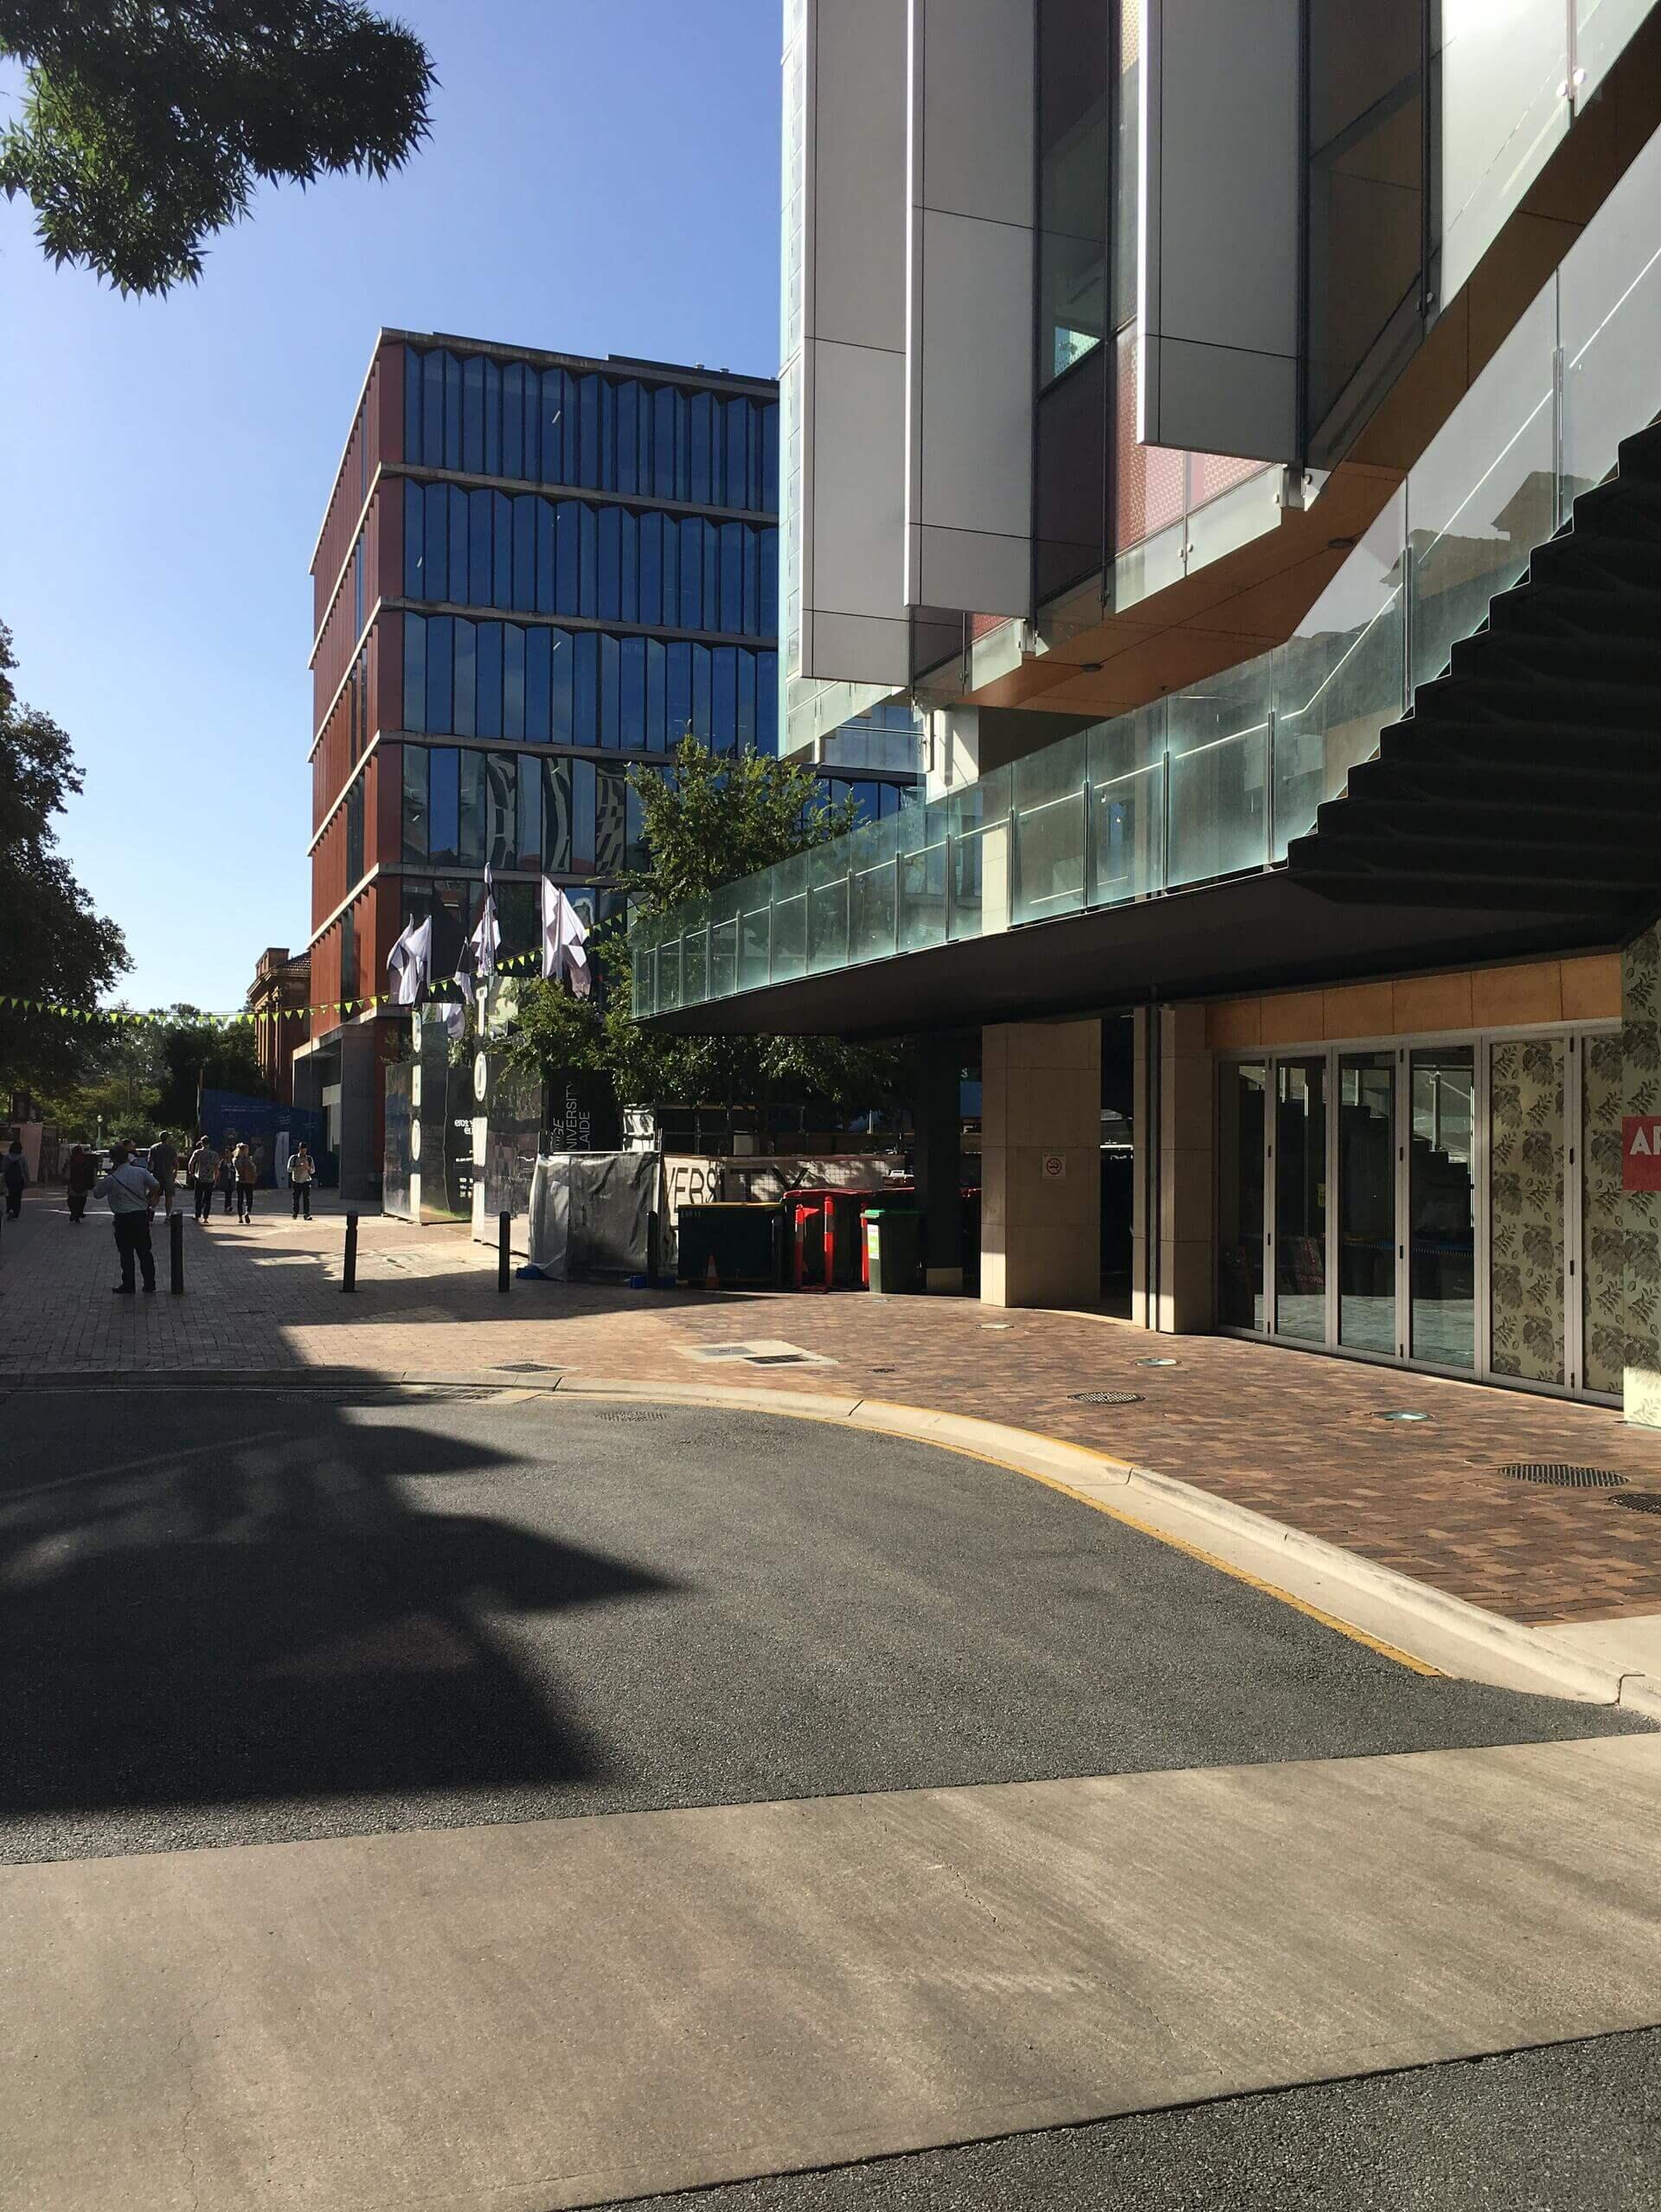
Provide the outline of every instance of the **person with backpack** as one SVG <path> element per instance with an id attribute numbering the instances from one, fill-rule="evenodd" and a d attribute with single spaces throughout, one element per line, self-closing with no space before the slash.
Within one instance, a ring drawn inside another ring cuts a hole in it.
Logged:
<path id="1" fill-rule="evenodd" d="M 0 1178 L 4 1180 L 7 1219 L 17 1220 L 21 1214 L 23 1191 L 30 1178 L 20 1140 L 14 1138 L 0 1165 Z"/>
<path id="2" fill-rule="evenodd" d="M 223 1212 L 228 1217 L 233 1210 L 233 1197 L 235 1183 L 233 1151 L 228 1148 L 220 1154 L 215 1178 L 215 1186 L 223 1195 Z"/>
<path id="3" fill-rule="evenodd" d="M 292 1218 L 304 1218 L 309 1222 L 311 1218 L 311 1202 L 312 1187 L 316 1172 L 314 1160 L 303 1139 L 287 1161 L 287 1175 L 292 1195 Z"/>
<path id="4" fill-rule="evenodd" d="M 115 1242 L 122 1273 L 122 1281 L 113 1287 L 115 1294 L 134 1295 L 135 1259 L 142 1273 L 144 1293 L 156 1292 L 155 1266 L 151 1234 L 151 1216 L 161 1188 L 148 1170 L 131 1158 L 130 1146 L 119 1143 L 112 1149 L 112 1166 L 94 1184 L 94 1196 L 107 1198 L 112 1213 Z"/>

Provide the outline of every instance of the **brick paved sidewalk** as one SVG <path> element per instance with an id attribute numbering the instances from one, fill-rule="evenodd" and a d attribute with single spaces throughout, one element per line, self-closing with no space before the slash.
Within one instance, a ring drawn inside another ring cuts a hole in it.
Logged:
<path id="1" fill-rule="evenodd" d="M 443 1375 L 535 1366 L 636 1381 L 725 1382 L 877 1398 L 1001 1421 L 1086 1445 L 1196 1485 L 1517 1620 L 1536 1625 L 1661 1613 L 1661 1513 L 1632 1512 L 1616 1501 L 1635 1490 L 1661 1496 L 1661 1433 L 1626 1427 L 1617 1413 L 1221 1338 L 1158 1338 L 1099 1316 L 994 1311 L 965 1300 L 646 1292 L 517 1283 L 506 1300 L 496 1290 L 494 1254 L 458 1232 L 367 1217 L 362 1224 L 358 1295 L 341 1295 L 339 1214 L 294 1224 L 284 1193 L 263 1193 L 253 1228 L 186 1220 L 187 1296 L 168 1295 L 165 1231 L 157 1221 L 158 1296 L 125 1300 L 109 1295 L 117 1273 L 107 1214 L 93 1208 L 79 1230 L 50 1189 L 29 1194 L 22 1222 L 0 1233 L 0 1379 L 58 1372 L 339 1369 Z M 1629 1491 L 1555 1491 L 1506 1480 L 1496 1470 L 1510 1459 L 1570 1460 L 1625 1473 Z M 702 1346 L 778 1339 L 835 1365 L 705 1363 L 687 1356 Z M 1076 1402 L 1076 1391 L 1139 1392 L 1139 1402 L 1113 1408 Z M 1429 1413 L 1426 1424 L 1395 1426 L 1376 1417 L 1391 1407 Z M 1139 1366 L 1151 1354 L 1175 1356 L 1175 1368 Z"/>

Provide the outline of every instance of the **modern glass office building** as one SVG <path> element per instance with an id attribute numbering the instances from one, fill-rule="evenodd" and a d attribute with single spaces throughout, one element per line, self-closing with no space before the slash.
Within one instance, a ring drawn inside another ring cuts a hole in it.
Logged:
<path id="1" fill-rule="evenodd" d="M 295 1055 L 301 1098 L 328 1109 L 344 1190 L 367 1195 L 380 1157 L 382 1059 L 392 1048 L 393 1016 L 350 1007 L 382 990 L 389 947 L 408 920 L 433 918 L 436 972 L 446 975 L 478 915 L 485 864 L 493 868 L 509 951 L 532 947 L 537 880 L 550 874 L 593 920 L 614 912 L 618 874 L 640 862 L 640 809 L 629 774 L 652 772 L 689 729 L 720 753 L 778 750 L 778 394 L 773 381 L 617 356 L 597 360 L 441 336 L 383 330 L 376 343 L 315 552 L 311 991 L 314 1001 L 343 1003 Z M 825 773 L 833 797 L 853 793 L 871 821 L 893 813 L 913 778 L 891 762 L 853 759 Z"/>
<path id="2" fill-rule="evenodd" d="M 1236 1329 L 1297 1347 L 1622 1402 L 1634 1419 L 1661 1415 L 1661 15 L 1644 0 L 790 0 L 785 10 L 785 745 L 809 748 L 853 708 L 920 716 L 929 804 L 633 932 L 637 1010 L 663 1027 L 922 1035 L 944 1068 L 981 1074 L 982 1297 L 1029 1305 L 1093 1299 L 1120 1244 L 1133 1314 L 1152 1330 Z M 955 1277 L 956 1117 L 922 1115 L 933 1280 Z M 1134 1132 L 1133 1190 L 1109 1224 L 1100 1181 L 1106 1121 Z"/>

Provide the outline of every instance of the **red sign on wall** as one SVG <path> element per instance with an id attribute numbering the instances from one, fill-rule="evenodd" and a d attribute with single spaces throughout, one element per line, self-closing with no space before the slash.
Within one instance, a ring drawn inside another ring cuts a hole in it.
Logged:
<path id="1" fill-rule="evenodd" d="M 1636 1191 L 1661 1191 L 1661 1117 L 1626 1116 L 1622 1123 L 1623 1189 Z"/>

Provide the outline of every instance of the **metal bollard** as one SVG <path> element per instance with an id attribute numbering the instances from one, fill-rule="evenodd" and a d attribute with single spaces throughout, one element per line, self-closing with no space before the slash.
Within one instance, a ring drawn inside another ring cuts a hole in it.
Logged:
<path id="1" fill-rule="evenodd" d="M 498 1215 L 498 1266 L 497 1286 L 498 1292 L 504 1294 L 510 1292 L 511 1255 L 510 1233 L 511 1214 L 505 1211 Z"/>
<path id="2" fill-rule="evenodd" d="M 170 1295 L 182 1295 L 184 1291 L 184 1253 L 183 1219 L 182 1211 L 175 1210 L 169 1217 Z"/>
<path id="3" fill-rule="evenodd" d="M 356 1276 L 357 1254 L 358 1215 L 350 1211 L 346 1216 L 343 1266 L 343 1294 L 356 1292 Z"/>

